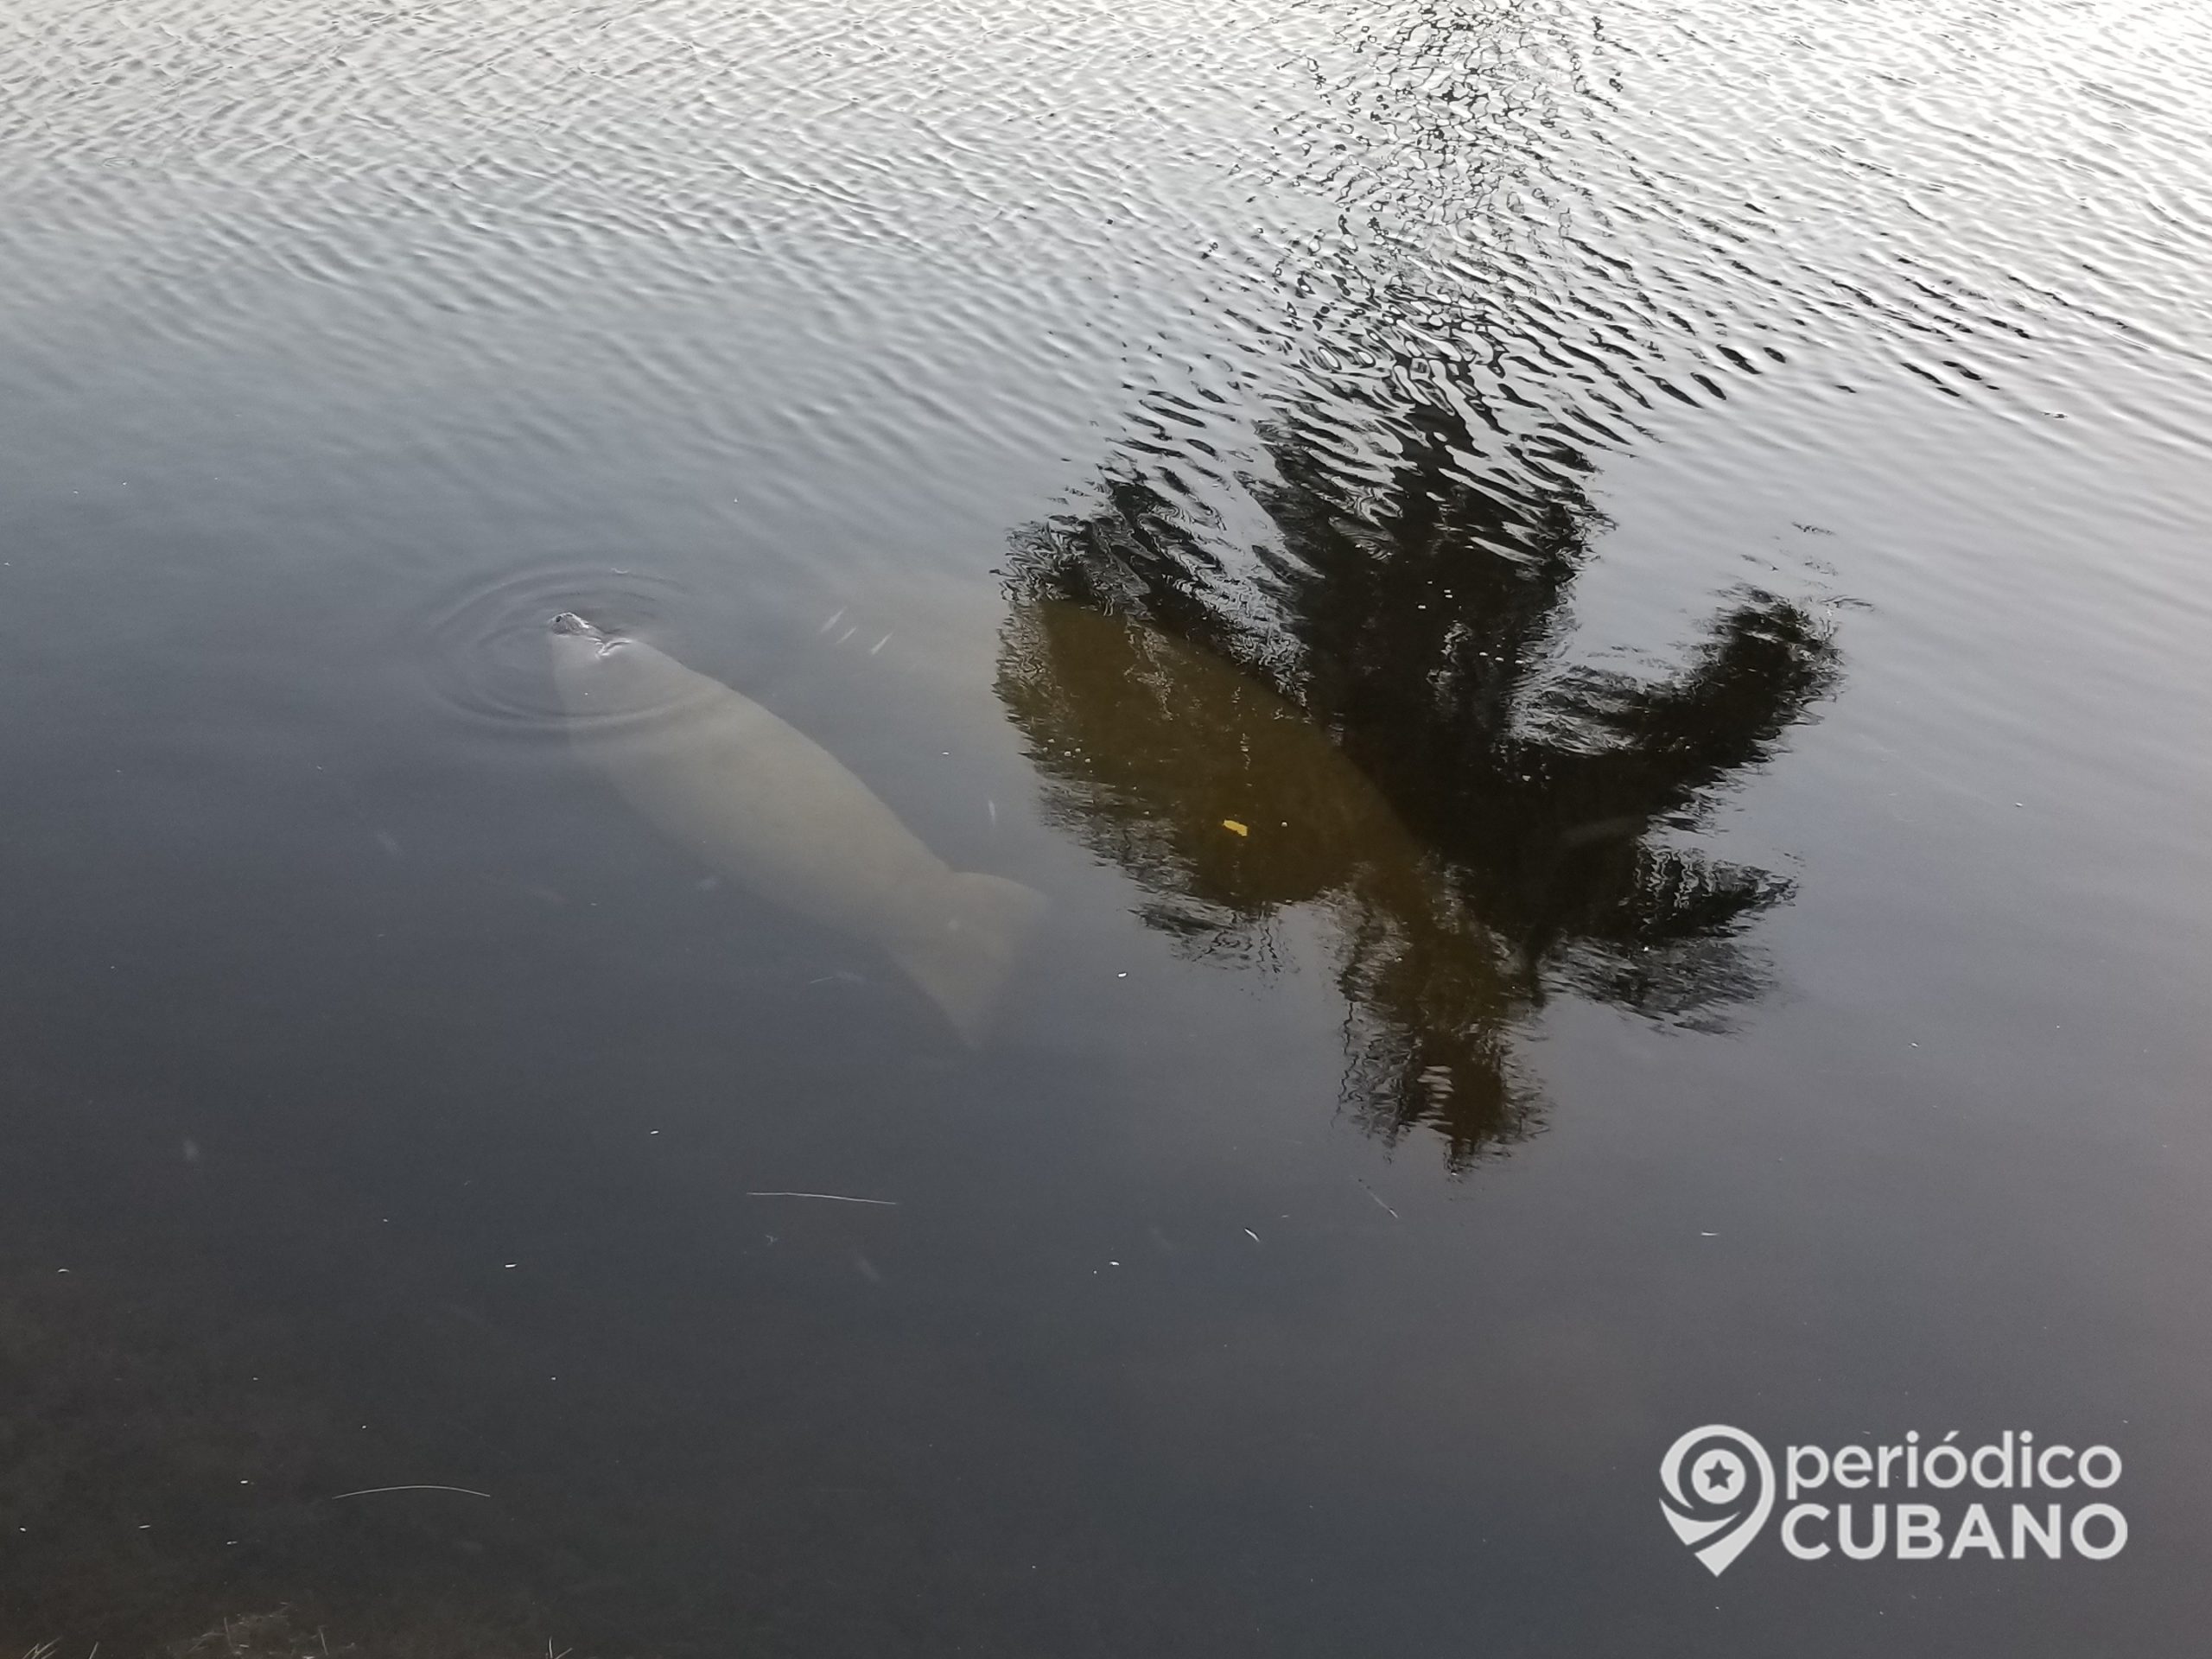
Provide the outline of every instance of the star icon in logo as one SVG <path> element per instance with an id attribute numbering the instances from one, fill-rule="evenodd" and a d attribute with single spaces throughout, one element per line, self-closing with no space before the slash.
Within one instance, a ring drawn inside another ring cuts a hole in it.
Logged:
<path id="1" fill-rule="evenodd" d="M 1741 1491 L 1745 1471 L 1740 1459 L 1726 1452 L 1716 1452 L 1700 1465 L 1695 1477 L 1700 1494 L 1708 1501 L 1718 1503 L 1731 1500 Z"/>

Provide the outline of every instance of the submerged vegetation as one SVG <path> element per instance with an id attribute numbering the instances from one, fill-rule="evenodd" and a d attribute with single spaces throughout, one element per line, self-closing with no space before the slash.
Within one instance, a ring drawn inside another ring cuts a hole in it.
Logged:
<path id="1" fill-rule="evenodd" d="M 191 1638 L 163 1643 L 146 1649 L 147 1659 L 598 1659 L 598 1656 L 548 1641 L 540 1648 L 521 1636 L 474 1628 L 462 1622 L 430 1622 L 382 1627 L 355 1638 L 284 1606 L 261 1612 L 221 1617 L 214 1626 Z M 73 1644 L 52 1637 L 20 1649 L 22 1659 L 77 1659 Z"/>
<path id="2" fill-rule="evenodd" d="M 375 1510 L 328 1501 L 359 1467 L 411 1462 L 409 1439 L 368 1422 L 360 1402 L 334 1396 L 297 1332 L 274 1320 L 200 1318 L 215 1306 L 191 1271 L 135 1268 L 126 1275 L 89 1263 L 74 1271 L 0 1262 L 0 1526 L 9 1543 L 0 1587 L 0 1656 L 106 1659 L 546 1659 L 545 1633 L 564 1624 L 496 1564 L 514 1537 L 514 1523 L 497 1512 L 422 1503 Z"/>

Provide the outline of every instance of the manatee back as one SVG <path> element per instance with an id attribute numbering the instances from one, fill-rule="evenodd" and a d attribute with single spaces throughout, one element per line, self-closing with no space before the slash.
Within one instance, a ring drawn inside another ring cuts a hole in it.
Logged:
<path id="1" fill-rule="evenodd" d="M 651 823 L 750 889 L 823 921 L 878 941 L 910 936 L 942 909 L 946 868 L 863 782 L 830 752 L 758 703 L 639 641 L 557 653 L 556 670 L 576 749 Z"/>

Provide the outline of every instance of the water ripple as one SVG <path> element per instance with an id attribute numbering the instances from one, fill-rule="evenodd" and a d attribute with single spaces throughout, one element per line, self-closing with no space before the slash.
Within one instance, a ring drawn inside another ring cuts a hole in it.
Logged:
<path id="1" fill-rule="evenodd" d="M 392 647 L 395 657 L 410 662 L 432 695 L 463 720 L 495 734 L 503 743 L 551 739 L 565 730 L 567 721 L 551 677 L 548 637 L 551 620 L 563 611 L 576 610 L 613 634 L 653 634 L 683 609 L 688 596 L 679 584 L 654 572 L 611 565 L 581 565 L 533 569 L 452 585 L 408 625 Z"/>
<path id="2" fill-rule="evenodd" d="M 2212 99 L 2212 24 L 2198 7 L 2107 0 L 2033 15 L 1984 0 L 1912 3 L 1526 0 L 1350 7 L 1328 0 L 914 4 L 889 14 L 833 0 L 731 8 L 678 0 L 621 10 L 557 1 L 360 8 L 190 0 L 126 8 L 42 3 L 0 17 L 0 134 L 12 161 L 0 181 L 0 346 L 26 398 L 103 395 L 130 413 L 220 399 L 334 469 L 377 463 L 403 429 L 415 462 L 469 490 L 526 469 L 562 502 L 617 475 L 733 509 L 789 553 L 902 560 L 921 501 L 954 507 L 978 567 L 1016 495 L 1062 492 L 1122 443 L 1173 463 L 1185 493 L 1234 493 L 1285 408 L 1311 407 L 1354 491 L 1409 442 L 1390 408 L 1447 406 L 1489 445 L 1455 464 L 1508 498 L 1538 495 L 1604 448 L 1651 448 L 1758 391 L 1833 410 L 1839 397 L 1939 399 L 2050 442 L 2088 423 L 2193 459 L 2208 445 L 2194 407 L 2212 361 L 2202 291 L 2212 247 L 2197 114 Z M 1780 442 L 1819 444 L 1821 423 L 1803 418 Z"/>

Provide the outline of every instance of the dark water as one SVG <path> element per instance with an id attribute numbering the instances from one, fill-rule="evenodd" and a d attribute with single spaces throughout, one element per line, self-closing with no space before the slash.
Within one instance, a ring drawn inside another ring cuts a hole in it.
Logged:
<path id="1" fill-rule="evenodd" d="M 880 7 L 20 0 L 0 17 L 0 1642 L 134 1653 L 270 1607 L 420 1651 L 842 1655 L 2166 1655 L 2202 1643 L 2211 1473 L 2211 689 L 2210 23 L 2188 3 L 1281 3 Z M 719 878 L 577 764 L 543 661 L 546 620 L 573 607 L 742 690 L 830 749 L 951 865 L 1018 878 L 1053 900 L 988 1044 L 970 1051 L 878 950 Z M 2120 1449 L 2129 1544 L 2112 1560 L 1795 1562 L 1769 1535 L 1716 1580 L 1656 1514 L 1667 1446 L 1712 1421 L 1783 1444 L 2037 1436 Z"/>

